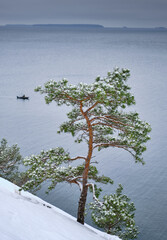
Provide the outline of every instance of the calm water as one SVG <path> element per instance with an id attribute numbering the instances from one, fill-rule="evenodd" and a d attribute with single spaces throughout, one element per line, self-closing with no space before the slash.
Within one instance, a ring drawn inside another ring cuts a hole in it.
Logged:
<path id="1" fill-rule="evenodd" d="M 75 31 L 71 29 L 27 28 L 14 29 L 0 28 L 0 138 L 5 137 L 10 144 L 18 143 L 23 156 L 37 153 L 42 149 L 58 146 L 62 146 L 66 149 L 71 151 L 73 156 L 86 152 L 85 146 L 74 144 L 71 137 L 67 135 L 56 135 L 57 129 L 61 122 L 65 120 L 67 108 L 59 109 L 54 103 L 46 105 L 42 96 L 38 93 L 34 93 L 33 88 L 51 79 L 59 80 L 65 77 L 72 83 L 84 82 L 91 83 L 97 75 L 105 76 L 108 71 L 112 70 L 115 66 L 130 68 L 131 72 L 131 77 L 129 81 L 137 103 L 134 109 L 139 112 L 142 119 L 147 121 L 152 125 L 151 140 L 148 144 L 148 151 L 144 154 L 145 166 L 135 163 L 130 155 L 120 150 L 111 149 L 96 154 L 100 172 L 111 177 L 115 182 L 115 186 L 104 186 L 104 193 L 113 192 L 118 183 L 122 183 L 126 194 L 134 201 L 137 209 L 136 214 L 136 221 L 140 231 L 139 240 L 165 240 L 167 235 L 167 227 L 166 223 L 167 209 L 167 176 L 166 172 L 167 166 L 167 133 L 166 129 L 167 119 L 167 99 L 166 95 L 167 79 L 167 32 L 153 31 L 112 31 L 107 29 Z M 75 216 L 76 215 L 79 190 L 74 186 L 61 184 L 48 196 L 44 195 L 45 187 L 37 194 L 43 198 Z M 30 101 L 17 100 L 15 96 L 22 94 L 30 95 Z M 91 224 L 89 213 L 86 221 Z M 92 200 L 90 195 L 88 201 Z"/>

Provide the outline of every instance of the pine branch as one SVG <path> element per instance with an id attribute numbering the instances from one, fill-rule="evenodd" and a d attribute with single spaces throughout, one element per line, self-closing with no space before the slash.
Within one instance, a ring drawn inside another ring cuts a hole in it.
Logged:
<path id="1" fill-rule="evenodd" d="M 83 116 L 82 118 L 76 119 L 72 121 L 71 120 L 71 124 L 75 124 L 74 123 L 79 121 L 84 120 Z"/>
<path id="2" fill-rule="evenodd" d="M 69 161 L 74 161 L 79 159 L 83 159 L 86 160 L 86 157 L 78 156 L 74 158 L 70 158 Z"/>
<path id="3" fill-rule="evenodd" d="M 122 128 L 118 126 L 106 123 L 101 122 L 97 122 L 97 123 L 92 124 L 92 128 L 94 126 L 99 126 L 100 125 L 108 127 L 117 129 L 122 131 L 125 132 L 125 129 Z"/>
<path id="4" fill-rule="evenodd" d="M 95 107 L 99 102 L 98 101 L 96 102 L 88 109 L 87 109 L 85 113 L 88 113 L 91 109 L 95 108 Z"/>
<path id="5" fill-rule="evenodd" d="M 112 117 L 107 115 L 105 116 L 108 120 L 108 118 L 112 120 L 110 121 L 112 121 L 121 125 L 132 127 L 135 127 L 133 126 L 128 124 L 120 121 L 119 122 L 117 118 L 115 119 Z M 125 120 L 124 118 L 123 120 Z"/>
<path id="6" fill-rule="evenodd" d="M 103 115 L 105 116 L 100 116 L 92 118 L 90 121 L 93 122 L 97 120 L 101 120 L 105 122 L 111 122 L 115 124 L 121 125 L 129 127 L 133 127 L 133 128 L 135 127 L 126 123 L 124 123 L 120 121 L 116 120 L 112 117 L 111 116 Z M 94 124 L 99 125 L 96 123 L 94 123 L 92 126 L 96 125 Z M 114 127 L 118 125 L 112 125 Z M 98 122 L 99 123 L 100 125 L 100 122 Z"/>
<path id="7" fill-rule="evenodd" d="M 105 117 L 105 116 L 98 116 L 93 118 L 89 121 L 92 122 L 96 121 L 94 120 L 100 120 L 98 119 L 103 120 L 107 119 Z M 92 113 L 91 115 L 93 115 Z"/>
<path id="8" fill-rule="evenodd" d="M 80 176 L 77 177 L 69 180 L 67 180 L 67 182 L 72 183 L 74 183 L 78 185 L 80 189 L 81 192 L 82 190 L 82 185 L 80 181 L 78 181 L 78 178 L 81 178 L 82 180 L 82 176 L 78 177 Z"/>
<path id="9" fill-rule="evenodd" d="M 98 144 L 94 146 L 94 149 L 98 147 L 107 147 L 112 146 L 113 147 L 124 148 L 126 151 L 126 147 L 127 148 L 131 147 L 127 145 L 121 145 L 117 143 L 100 143 L 102 144 Z M 131 148 L 133 148 L 132 146 Z"/>

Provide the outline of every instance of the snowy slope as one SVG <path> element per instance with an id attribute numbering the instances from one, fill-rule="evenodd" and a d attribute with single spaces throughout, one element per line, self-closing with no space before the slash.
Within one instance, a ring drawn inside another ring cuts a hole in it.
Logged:
<path id="1" fill-rule="evenodd" d="M 19 195 L 18 187 L 4 179 L 0 178 L 0 239 L 3 240 L 119 240 L 119 238 L 115 236 L 112 236 L 97 230 L 87 225 L 82 225 L 77 222 L 75 218 L 35 196 L 27 192 L 22 191 L 21 195 Z"/>

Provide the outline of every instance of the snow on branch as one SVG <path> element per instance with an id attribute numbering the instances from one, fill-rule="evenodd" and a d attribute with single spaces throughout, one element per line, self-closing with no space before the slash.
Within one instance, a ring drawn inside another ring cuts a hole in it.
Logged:
<path id="1" fill-rule="evenodd" d="M 97 203 L 99 204 L 97 205 L 103 206 L 103 203 L 99 201 L 100 200 L 96 197 L 95 190 L 95 185 L 92 183 L 88 183 L 87 186 L 90 187 L 91 186 L 92 187 L 93 197 L 93 198 L 96 202 Z"/>

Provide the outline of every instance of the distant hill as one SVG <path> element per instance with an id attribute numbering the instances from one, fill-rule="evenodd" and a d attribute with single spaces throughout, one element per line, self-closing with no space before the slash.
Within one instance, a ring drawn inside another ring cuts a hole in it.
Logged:
<path id="1" fill-rule="evenodd" d="M 167 28 L 165 27 L 155 27 L 156 30 L 167 30 Z"/>
<path id="2" fill-rule="evenodd" d="M 152 28 L 146 27 L 129 27 L 125 26 L 121 27 L 104 27 L 103 25 L 95 24 L 34 24 L 30 25 L 26 24 L 8 24 L 6 25 L 0 26 L 0 27 L 11 28 L 34 28 L 38 27 L 43 28 L 53 28 L 58 29 L 62 28 L 67 29 L 77 29 L 75 30 L 82 29 L 100 29 L 118 31 L 116 30 L 123 31 L 167 31 L 167 28 L 165 27 L 150 27 Z"/>
<path id="3" fill-rule="evenodd" d="M 62 27 L 67 28 L 104 28 L 104 26 L 96 24 L 34 24 L 30 25 L 22 24 L 8 24 L 4 26 L 7 27 L 33 27 L 31 26 L 36 27 L 49 27 L 64 28 Z"/>
<path id="4" fill-rule="evenodd" d="M 33 24 L 33 26 L 44 26 L 49 27 L 47 26 L 52 27 L 66 27 L 79 28 L 83 27 L 86 28 L 104 28 L 104 26 L 96 24 Z"/>

